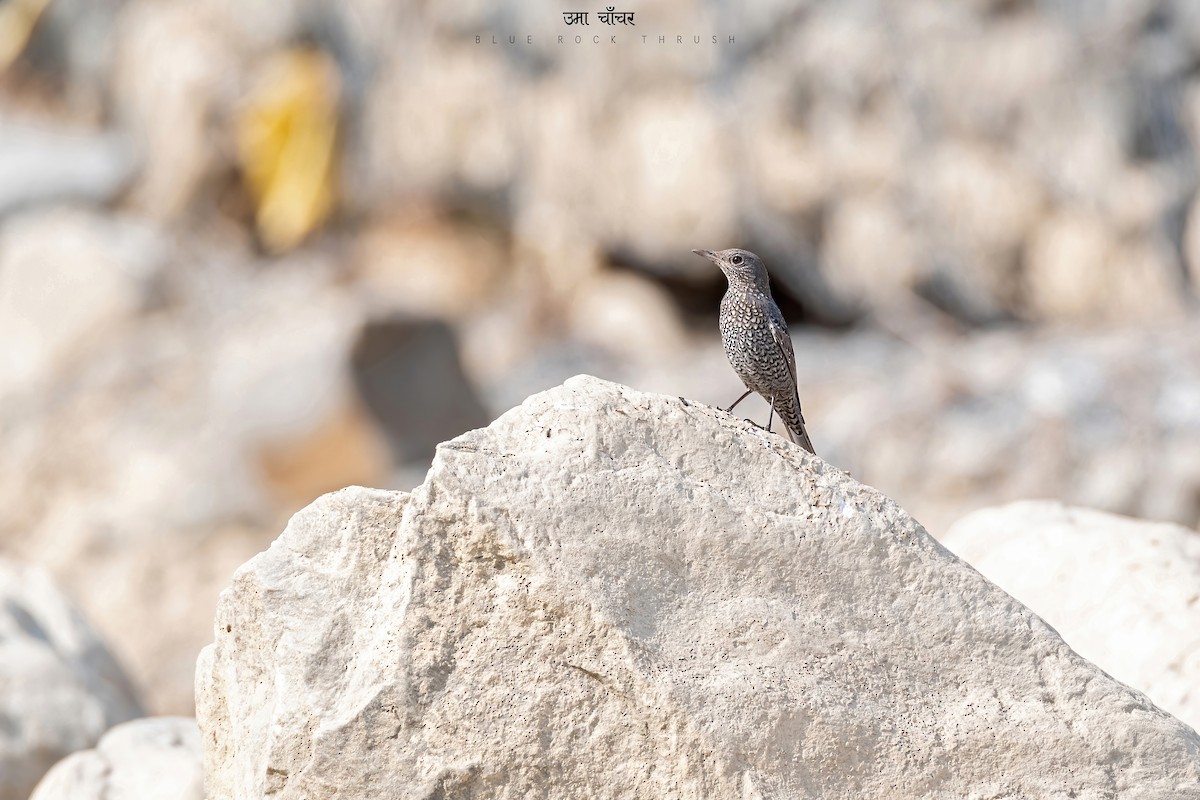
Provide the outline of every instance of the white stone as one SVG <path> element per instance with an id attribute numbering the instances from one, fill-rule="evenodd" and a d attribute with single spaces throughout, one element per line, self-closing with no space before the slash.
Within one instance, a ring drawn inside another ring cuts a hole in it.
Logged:
<path id="1" fill-rule="evenodd" d="M 118 134 L 98 134 L 36 124 L 16 124 L 6 121 L 0 124 L 0 214 L 6 215 L 37 204 L 77 200 L 100 203 L 112 200 L 131 177 L 136 165 L 130 143 Z"/>
<path id="2" fill-rule="evenodd" d="M 858 301 L 867 300 L 872 307 L 883 308 L 897 304 L 897 298 L 912 290 L 920 275 L 920 254 L 908 225 L 899 213 L 895 202 L 890 197 L 876 193 L 847 196 L 831 210 L 824 242 L 829 277 L 832 284 Z"/>
<path id="3" fill-rule="evenodd" d="M 581 283 L 571 300 L 566 315 L 572 332 L 578 339 L 633 361 L 660 363 L 665 359 L 678 355 L 686 346 L 687 338 L 678 309 L 667 292 L 636 273 L 606 270 Z"/>
<path id="4" fill-rule="evenodd" d="M 1045 319 L 1080 322 L 1158 322 L 1178 316 L 1181 287 L 1178 277 L 1180 270 L 1163 247 L 1152 241 L 1124 241 L 1115 230 L 1113 222 L 1098 214 L 1059 210 L 1041 222 L 1030 241 L 1025 267 L 1024 286 L 1031 312 Z"/>
<path id="5" fill-rule="evenodd" d="M 104 731 L 115 724 L 140 715 L 141 709 L 128 681 L 104 645 L 77 610 L 43 570 L 0 560 L 0 800 L 24 800 L 44 773 L 61 757 L 94 744 Z"/>
<path id="6" fill-rule="evenodd" d="M 37 786 L 29 800 L 203 800 L 200 735 L 194 719 L 179 717 L 150 717 L 127 722 L 105 733 L 95 748 L 73 754 L 54 766 Z"/>
<path id="7" fill-rule="evenodd" d="M 477 315 L 495 301 L 507 263 L 507 253 L 498 231 L 477 225 L 456 225 L 432 215 L 393 215 L 359 233 L 355 257 L 364 292 L 369 293 L 374 305 L 387 311 L 447 319 L 468 318 Z"/>
<path id="8" fill-rule="evenodd" d="M 1011 249 L 1018 246 L 1042 214 L 1044 200 L 1040 185 L 1028 169 L 1001 150 L 982 143 L 959 142 L 945 145 L 935 151 L 927 165 L 928 173 L 916 188 L 929 194 L 925 200 L 939 215 L 947 235 L 975 253 Z"/>
<path id="9" fill-rule="evenodd" d="M 661 271 L 673 259 L 681 259 L 683 273 L 705 274 L 704 260 L 682 259 L 693 247 L 710 246 L 695 242 L 729 242 L 736 234 L 736 209 L 733 203 L 714 202 L 712 198 L 727 197 L 738 191 L 735 169 L 729 145 L 722 133 L 720 116 L 712 106 L 668 92 L 631 100 L 621 114 L 615 117 L 610 148 L 605 149 L 606 158 L 597 174 L 605 176 L 596 186 L 594 214 L 603 239 L 631 248 L 637 256 Z M 622 176 L 620 180 L 611 180 L 607 176 Z"/>
<path id="10" fill-rule="evenodd" d="M 218 604 L 214 644 L 203 651 L 197 669 L 197 716 L 204 739 L 207 792 L 220 798 L 383 797 L 823 797 L 1087 797 L 1200 798 L 1200 736 L 1072 651 L 1048 625 L 939 545 L 894 502 L 778 437 L 711 408 L 583 377 L 531 398 L 492 424 L 441 446 L 425 483 L 411 494 L 352 488 L 326 496 L 296 515 L 272 547 L 240 568 Z"/>
<path id="11" fill-rule="evenodd" d="M 0 232 L 0 341 L 5 342 L 0 358 L 0 398 L 9 390 L 23 389 L 61 368 L 137 312 L 145 300 L 148 280 L 162 267 L 164 252 L 161 239 L 151 228 L 131 220 L 111 219 L 89 211 L 66 208 L 31 212 L 7 220 Z"/>
<path id="12" fill-rule="evenodd" d="M 1177 525 L 1148 522 L 1048 501 L 1022 502 L 973 512 L 950 528 L 941 541 L 1048 621 L 1072 647 L 1114 677 L 1147 694 L 1158 705 L 1194 727 L 1200 726 L 1200 535 Z"/>
<path id="13" fill-rule="evenodd" d="M 227 29 L 204 3 L 161 3 L 129 2 L 121 15 L 113 89 L 117 114 L 134 137 L 144 162 L 132 195 L 132 203 L 142 214 L 161 219 L 177 218 L 188 210 L 205 180 L 222 167 L 219 150 L 213 146 L 213 121 L 224 113 L 222 96 L 237 88 L 230 77 L 245 71 Z"/>
<path id="14" fill-rule="evenodd" d="M 454 179 L 476 187 L 495 188 L 512 182 L 518 159 L 516 119 L 511 116 L 516 81 L 499 48 L 483 48 L 464 38 L 446 42 L 420 36 L 404 48 L 393 47 L 368 100 L 365 139 L 372 165 L 388 165 L 387 169 L 377 168 L 364 179 L 383 196 L 396 191 L 430 190 Z"/>

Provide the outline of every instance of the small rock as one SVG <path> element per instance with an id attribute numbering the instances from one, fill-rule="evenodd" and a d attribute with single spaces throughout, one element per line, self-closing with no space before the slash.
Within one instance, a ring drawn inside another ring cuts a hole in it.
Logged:
<path id="1" fill-rule="evenodd" d="M 4 341 L 4 357 L 0 359 L 0 397 L 7 388 L 23 389 L 69 364 L 71 359 L 86 353 L 122 323 L 128 323 L 151 299 L 151 280 L 163 265 L 165 256 L 160 236 L 145 225 L 84 210 L 56 209 L 43 212 L 33 212 L 9 219 L 0 230 L 0 341 Z"/>
<path id="2" fill-rule="evenodd" d="M 1029 305 L 1036 315 L 1046 319 L 1081 323 L 1156 321 L 1179 316 L 1181 309 L 1182 286 L 1177 277 L 1179 271 L 1163 247 L 1147 241 L 1122 239 L 1113 229 L 1113 224 L 1096 214 L 1066 211 L 1052 215 L 1040 225 L 1030 245 L 1026 260 L 1024 280 Z"/>
<path id="3" fill-rule="evenodd" d="M 897 305 L 897 296 L 911 292 L 917 283 L 920 272 L 920 255 L 910 227 L 900 215 L 896 206 L 889 198 L 877 194 L 851 196 L 840 201 L 831 211 L 823 238 L 825 258 L 831 283 L 853 298 L 867 302 L 871 307 L 884 308 Z"/>
<path id="4" fill-rule="evenodd" d="M 230 104 L 227 96 L 238 87 L 229 84 L 228 69 L 237 70 L 238 60 L 227 31 L 206 4 L 137 2 L 127 3 L 120 20 L 120 39 L 113 79 L 114 102 L 121 122 L 130 132 L 144 161 L 132 193 L 132 201 L 140 212 L 159 219 L 173 219 L 189 209 L 203 181 L 227 163 L 215 145 L 215 124 Z"/>
<path id="5" fill-rule="evenodd" d="M 745 168 L 751 172 L 753 185 L 767 204 L 790 214 L 813 213 L 829 193 L 832 184 L 830 166 L 812 136 L 799 127 L 764 108 L 756 117 L 756 123 L 739 131 L 745 139 L 745 149 L 749 159 Z"/>
<path id="6" fill-rule="evenodd" d="M 179 717 L 140 718 L 117 726 L 103 735 L 95 749 L 75 753 L 55 765 L 37 786 L 30 800 L 203 800 L 202 749 L 199 732 L 194 719 Z"/>
<path id="7" fill-rule="evenodd" d="M 1076 88 L 1082 46 L 1076 33 L 1078 25 L 1065 22 L 1047 9 L 1044 13 L 1018 13 L 1005 16 L 989 14 L 987 8 L 979 8 L 971 15 L 961 3 L 952 10 L 941 9 L 935 14 L 915 10 L 902 15 L 901 26 L 906 28 L 907 62 L 903 67 L 930 95 L 927 101 L 951 131 L 960 130 L 997 137 L 1007 134 L 1013 121 L 1028 112 L 1032 98 L 1052 96 L 1064 86 Z M 1000 5 L 989 0 L 976 6 Z"/>
<path id="8" fill-rule="evenodd" d="M 518 131 L 512 105 L 519 84 L 497 48 L 484 48 L 457 36 L 453 42 L 417 38 L 407 47 L 393 46 L 380 70 L 380 79 L 371 87 L 364 136 L 368 163 L 377 167 L 365 179 L 370 186 L 367 192 L 378 199 L 437 189 L 457 181 L 484 191 L 505 186 L 513 180 L 518 161 Z"/>
<path id="9" fill-rule="evenodd" d="M 44 773 L 63 756 L 94 744 L 104 731 L 119 723 L 143 714 L 131 685 L 107 648 L 70 601 L 43 570 L 0 560 L 0 765 L 0 800 L 25 800 Z"/>
<path id="10" fill-rule="evenodd" d="M 121 7 L 127 0 L 61 0 L 49 4 L 34 31 L 29 47 L 31 58 L 35 64 L 61 80 L 65 78 L 70 92 L 75 95 L 74 100 L 98 102 L 107 85 L 114 53 L 119 48 L 115 28 Z"/>
<path id="11" fill-rule="evenodd" d="M 506 270 L 508 258 L 504 241 L 496 232 L 474 224 L 455 224 L 435 217 L 410 215 L 385 218 L 360 235 L 356 261 L 363 285 L 375 304 L 383 310 L 449 319 L 462 318 L 479 312 L 495 297 L 498 284 Z"/>
<path id="12" fill-rule="evenodd" d="M 940 210 L 948 233 L 973 251 L 985 252 L 1016 247 L 1032 224 L 1038 220 L 1043 206 L 1042 190 L 1034 176 L 1018 162 L 1014 161 L 1002 151 L 977 143 L 962 142 L 944 146 L 935 153 L 929 167 L 928 180 L 934 206 Z"/>
<path id="13" fill-rule="evenodd" d="M 0 217 L 44 203 L 83 202 L 103 203 L 114 199 L 132 177 L 135 161 L 129 142 L 119 134 L 83 132 L 5 122 L 0 128 Z"/>
<path id="14" fill-rule="evenodd" d="M 618 180 L 600 180 L 596 185 L 594 213 L 602 241 L 631 252 L 635 258 L 656 271 L 700 275 L 708 266 L 689 252 L 706 242 L 729 242 L 734 237 L 736 204 L 713 199 L 734 196 L 737 188 L 734 164 L 715 109 L 686 95 L 664 93 L 661 97 L 649 94 L 631 101 L 615 121 L 608 148 L 602 153 L 603 165 L 596 174 L 622 177 Z M 560 181 L 578 180 L 574 175 L 561 175 Z"/>
<path id="15" fill-rule="evenodd" d="M 1194 297 L 1200 301 L 1200 193 L 1192 201 L 1186 219 L 1183 244 L 1183 248 L 1187 272 Z M 1200 91 L 1197 91 L 1198 99 L 1197 104 L 1200 108 Z"/>
<path id="16" fill-rule="evenodd" d="M 630 360 L 658 361 L 678 355 L 687 342 L 679 312 L 665 291 L 636 274 L 604 271 L 579 286 L 567 312 L 568 323 L 573 334 L 582 341 Z"/>

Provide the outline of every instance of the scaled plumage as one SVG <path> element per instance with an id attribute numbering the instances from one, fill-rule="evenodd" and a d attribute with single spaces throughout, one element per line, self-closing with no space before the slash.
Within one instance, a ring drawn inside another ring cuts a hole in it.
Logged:
<path id="1" fill-rule="evenodd" d="M 748 389 L 762 396 L 782 418 L 792 440 L 811 452 L 815 452 L 805 427 L 797 390 L 794 351 L 784 319 L 770 293 L 768 274 L 760 258 L 751 252 L 737 248 L 716 252 L 698 249 L 694 252 L 711 260 L 720 267 L 728 279 L 729 287 L 721 303 L 719 321 L 725 353 L 736 373 Z"/>

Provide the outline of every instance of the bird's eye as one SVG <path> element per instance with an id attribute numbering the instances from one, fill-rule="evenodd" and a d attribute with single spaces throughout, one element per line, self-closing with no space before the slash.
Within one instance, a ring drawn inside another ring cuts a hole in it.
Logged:
<path id="1" fill-rule="evenodd" d="M 731 259 L 731 263 L 734 265 L 739 265 L 743 264 L 744 260 L 741 255 L 734 255 Z"/>

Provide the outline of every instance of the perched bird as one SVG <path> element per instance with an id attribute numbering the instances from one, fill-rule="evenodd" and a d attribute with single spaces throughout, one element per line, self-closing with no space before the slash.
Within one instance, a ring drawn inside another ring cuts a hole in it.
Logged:
<path id="1" fill-rule="evenodd" d="M 761 259 L 752 252 L 736 248 L 715 252 L 697 249 L 692 251 L 714 262 L 724 273 L 728 281 L 728 289 L 721 303 L 719 322 L 725 352 L 734 370 L 748 390 L 726 410 L 731 411 L 753 391 L 768 401 L 771 407 L 767 428 L 771 429 L 774 413 L 778 412 L 785 423 L 792 441 L 815 453 L 804 424 L 796 382 L 796 370 L 793 346 L 782 314 L 771 296 L 767 271 Z"/>

